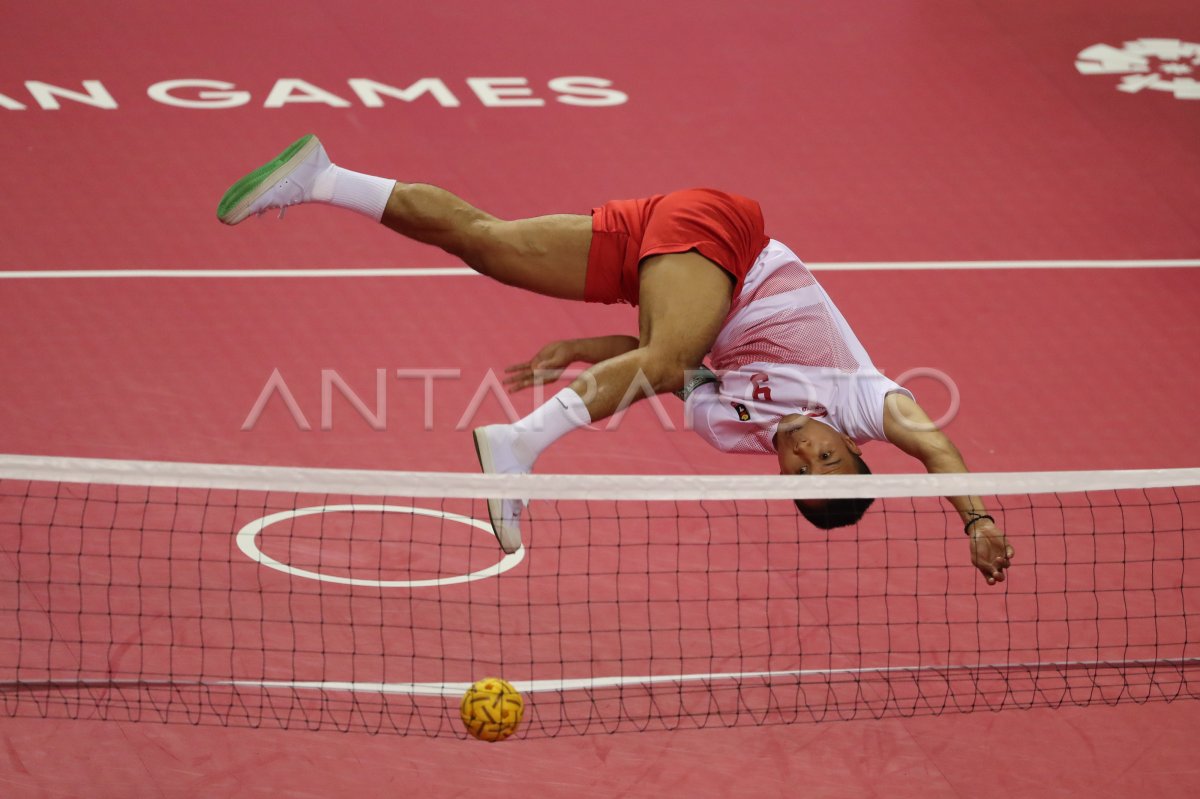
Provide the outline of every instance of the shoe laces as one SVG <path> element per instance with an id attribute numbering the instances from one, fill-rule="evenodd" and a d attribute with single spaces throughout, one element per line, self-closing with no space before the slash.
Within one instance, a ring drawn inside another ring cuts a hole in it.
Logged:
<path id="1" fill-rule="evenodd" d="M 271 201 L 256 212 L 256 217 L 260 217 L 268 210 L 275 208 L 279 209 L 278 219 L 283 220 L 287 207 L 304 202 L 304 195 L 302 186 L 288 178 L 284 178 L 267 192 L 265 196 L 271 196 Z"/>

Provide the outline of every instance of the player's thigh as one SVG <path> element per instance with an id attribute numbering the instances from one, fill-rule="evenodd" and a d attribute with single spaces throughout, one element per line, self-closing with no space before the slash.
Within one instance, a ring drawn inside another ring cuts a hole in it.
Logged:
<path id="1" fill-rule="evenodd" d="M 649 348 L 686 369 L 699 365 L 711 348 L 729 312 L 733 284 L 729 274 L 716 264 L 696 251 L 651 256 L 641 263 L 639 275 L 640 308 L 639 319 L 641 348 Z"/>
<path id="2" fill-rule="evenodd" d="M 580 300 L 584 299 L 588 259 L 592 236 L 591 217 L 579 215 L 552 215 L 510 221 L 496 220 L 489 223 L 478 253 L 479 266 L 491 277 L 507 284 L 553 297 Z"/>

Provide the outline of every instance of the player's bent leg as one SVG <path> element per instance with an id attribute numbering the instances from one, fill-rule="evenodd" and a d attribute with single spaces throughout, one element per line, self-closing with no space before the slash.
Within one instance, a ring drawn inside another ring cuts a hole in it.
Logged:
<path id="1" fill-rule="evenodd" d="M 613 414 L 622 406 L 652 393 L 670 392 L 682 386 L 685 371 L 699 365 L 711 347 L 728 312 L 733 282 L 716 264 L 692 252 L 651 257 L 644 262 L 640 273 L 641 310 L 640 315 L 641 347 L 598 364 L 523 419 L 512 425 L 493 425 L 476 429 L 473 434 L 482 469 L 489 473 L 520 474 L 530 472 L 540 453 L 555 441 L 575 429 Z M 524 504 L 517 500 L 489 500 L 489 517 L 503 549 L 511 553 L 521 545 L 520 519 Z"/>
<path id="2" fill-rule="evenodd" d="M 646 396 L 647 388 L 655 393 L 674 391 L 683 386 L 685 372 L 699 365 L 712 347 L 729 311 L 733 283 L 729 275 L 715 263 L 696 252 L 684 252 L 649 257 L 643 262 L 640 271 L 639 348 L 623 355 L 595 365 L 573 382 L 571 388 L 584 397 L 592 421 L 610 416 L 623 406 Z"/>
<path id="3" fill-rule="evenodd" d="M 396 183 L 382 218 L 383 224 L 406 237 L 436 246 L 458 257 L 474 270 L 503 283 L 553 297 L 577 300 L 584 299 L 588 257 L 592 234 L 591 217 L 579 215 L 552 215 L 509 221 L 499 219 L 473 206 L 448 191 L 431 185 Z"/>

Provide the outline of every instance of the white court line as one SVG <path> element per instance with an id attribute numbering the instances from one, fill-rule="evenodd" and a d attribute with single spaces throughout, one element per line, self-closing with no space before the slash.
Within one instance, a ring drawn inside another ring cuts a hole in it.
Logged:
<path id="1" fill-rule="evenodd" d="M 467 268 L 312 268 L 308 269 L 137 269 L 55 270 L 0 271 L 0 279 L 98 279 L 131 278 L 137 279 L 164 278 L 345 278 L 368 277 L 448 277 L 469 276 L 478 274 Z M 1200 259 L 1178 259 L 1174 260 L 1023 260 L 999 261 L 852 262 L 806 263 L 811 271 L 934 271 L 1012 269 L 1033 270 L 1074 269 L 1193 268 L 1200 267 Z"/>
<path id="2" fill-rule="evenodd" d="M 1162 659 L 1131 659 L 982 664 L 893 666 L 872 668 L 821 669 L 627 676 L 510 681 L 520 693 L 579 691 L 660 684 L 706 683 L 779 678 L 794 678 L 833 681 L 894 674 L 943 676 L 959 673 L 995 672 L 1076 671 L 1131 668 L 1154 669 L 1162 667 L 1183 669 L 1200 666 L 1200 658 L 1166 658 Z M 368 682 L 260 680 L 201 680 L 195 681 L 120 679 L 68 679 L 64 680 L 20 680 L 0 682 L 0 689 L 50 687 L 99 687 L 123 685 L 153 687 L 221 687 L 328 691 L 429 696 L 459 696 L 471 686 L 469 682 L 392 683 Z"/>
<path id="3" fill-rule="evenodd" d="M 607 688 L 661 684 L 705 683 L 763 679 L 790 678 L 829 680 L 833 678 L 858 678 L 891 674 L 931 674 L 936 676 L 952 673 L 1102 669 L 1200 666 L 1200 657 L 1156 660 L 1068 661 L 1006 664 L 897 666 L 873 668 L 820 669 L 629 676 L 512 681 L 512 686 L 522 693 L 593 690 Z M 240 687 L 276 688 L 434 696 L 459 696 L 471 686 L 470 682 L 422 683 L 389 683 L 314 681 L 262 681 L 228 680 L 218 684 Z"/>

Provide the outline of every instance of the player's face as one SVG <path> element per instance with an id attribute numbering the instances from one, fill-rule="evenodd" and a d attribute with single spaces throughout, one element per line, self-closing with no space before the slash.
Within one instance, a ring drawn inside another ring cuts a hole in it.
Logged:
<path id="1" fill-rule="evenodd" d="M 861 454 L 859 448 L 848 438 L 824 423 L 803 417 L 786 417 L 781 423 L 775 439 L 781 474 L 792 475 L 857 474 L 859 464 L 853 456 Z"/>

